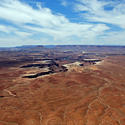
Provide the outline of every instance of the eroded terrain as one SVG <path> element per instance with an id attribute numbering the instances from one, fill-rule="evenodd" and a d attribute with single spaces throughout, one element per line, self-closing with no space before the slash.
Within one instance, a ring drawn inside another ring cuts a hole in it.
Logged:
<path id="1" fill-rule="evenodd" d="M 104 52 L 83 52 L 84 49 L 80 51 L 63 51 L 58 49 L 53 50 L 51 49 L 37 52 L 33 49 L 32 53 L 19 51 L 17 51 L 15 55 L 15 50 L 8 53 L 8 51 L 1 52 L 0 69 L 0 125 L 125 125 L 125 58 L 124 53 L 117 53 L 115 55 L 114 51 Z M 32 76 L 37 75 L 40 73 L 44 73 L 36 77 Z"/>

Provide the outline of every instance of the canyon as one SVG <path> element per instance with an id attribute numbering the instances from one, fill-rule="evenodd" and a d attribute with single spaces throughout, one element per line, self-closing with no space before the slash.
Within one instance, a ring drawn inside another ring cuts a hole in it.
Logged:
<path id="1" fill-rule="evenodd" d="M 97 46 L 78 46 L 56 46 L 52 48 L 48 48 L 41 46 L 37 46 L 30 48 L 22 48 L 10 50 L 1 50 L 0 53 L 0 125 L 125 125 L 125 47 Z"/>

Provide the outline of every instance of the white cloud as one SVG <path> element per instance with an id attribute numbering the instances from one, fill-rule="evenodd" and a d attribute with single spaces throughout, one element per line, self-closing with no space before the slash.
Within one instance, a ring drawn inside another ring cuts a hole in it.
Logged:
<path id="1" fill-rule="evenodd" d="M 68 5 L 67 1 L 65 0 L 61 0 L 61 5 L 65 7 Z"/>
<path id="2" fill-rule="evenodd" d="M 18 36 L 21 37 L 26 37 L 31 35 L 33 34 L 29 32 L 25 32 L 11 26 L 1 25 L 0 26 L 0 31 L 2 32 L 7 34 L 5 35 L 9 35 L 13 33 L 13 34 Z"/>
<path id="3" fill-rule="evenodd" d="M 122 27 L 120 28 L 125 28 L 125 8 L 124 10 L 125 6 L 125 3 L 122 2 L 122 0 L 119 4 L 118 1 L 113 1 L 115 2 L 108 0 L 110 1 L 106 1 L 92 0 L 76 0 L 80 2 L 77 4 L 75 4 L 75 11 L 81 11 L 81 15 L 82 15 L 84 19 L 86 19 L 90 21 L 100 22 L 113 24 Z M 105 10 L 106 5 L 107 6 L 111 6 L 113 8 L 110 10 Z M 87 11 L 87 13 L 83 13 L 82 11 Z"/>
<path id="4" fill-rule="evenodd" d="M 2 25 L 0 25 L 0 31 L 2 32 L 9 33 L 8 30 L 8 28 L 6 26 Z"/>
<path id="5" fill-rule="evenodd" d="M 48 26 L 46 27 L 51 27 L 55 25 L 57 25 L 57 26 L 63 23 L 68 22 L 68 21 L 64 16 L 60 15 L 56 15 L 52 14 L 51 10 L 47 8 L 44 8 L 42 7 L 37 10 L 32 8 L 32 7 L 26 4 L 22 3 L 17 0 L 1 0 L 4 1 L 0 3 L 0 12 L 3 12 L 1 13 L 0 14 L 0 18 L 1 18 L 11 21 L 15 23 L 20 23 L 24 24 L 25 23 L 29 23 L 41 25 L 45 27 Z"/>
<path id="6" fill-rule="evenodd" d="M 10 26 L 3 25 L 0 25 L 0 31 L 3 32 L 7 33 L 14 32 L 18 29 L 15 28 Z"/>
<path id="7" fill-rule="evenodd" d="M 20 31 L 16 31 L 15 34 L 21 37 L 28 37 L 32 35 L 32 33 L 24 32 Z"/>
<path id="8" fill-rule="evenodd" d="M 110 30 L 108 26 L 104 24 L 83 23 L 73 23 L 67 18 L 63 15 L 61 14 L 53 14 L 53 12 L 48 8 L 43 7 L 39 5 L 38 9 L 35 9 L 25 3 L 20 2 L 19 0 L 1 0 L 0 7 L 0 18 L 8 21 L 17 26 L 16 27 L 16 28 L 12 26 L 0 25 L 0 31 L 10 34 L 11 38 L 6 38 L 2 37 L 0 40 L 0 44 L 4 46 L 7 42 L 13 41 L 12 44 L 17 42 L 18 45 L 35 44 L 64 44 L 75 43 L 73 44 L 81 43 L 90 44 L 94 41 L 98 41 L 99 36 L 104 34 L 106 30 Z M 93 2 L 89 2 L 89 0 L 81 0 L 81 4 L 80 4 L 75 8 L 80 11 L 84 11 L 84 10 L 89 12 L 89 14 L 93 13 L 92 20 L 102 20 L 106 19 L 108 20 L 106 12 L 104 11 L 102 7 L 108 3 L 103 2 L 101 3 L 96 0 L 90 0 Z M 84 15 L 87 19 L 91 20 L 90 15 Z M 86 1 L 86 7 L 82 4 Z M 104 13 L 104 19 L 103 18 L 101 14 Z M 123 26 L 123 23 L 120 23 L 120 26 Z M 27 23 L 31 24 L 33 25 L 27 25 Z M 122 14 L 123 12 L 125 10 L 122 10 Z M 11 35 L 12 33 L 15 35 Z M 2 42 L 5 41 L 4 43 Z"/>

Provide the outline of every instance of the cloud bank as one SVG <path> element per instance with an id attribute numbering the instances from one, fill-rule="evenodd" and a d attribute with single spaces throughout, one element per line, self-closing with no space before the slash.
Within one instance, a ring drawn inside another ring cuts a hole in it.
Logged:
<path id="1" fill-rule="evenodd" d="M 1 0 L 0 5 L 0 21 L 1 19 L 0 28 L 0 46 L 13 46 L 33 44 L 35 45 L 40 44 L 55 44 L 53 45 L 60 44 L 115 44 L 119 44 L 118 41 L 121 44 L 125 44 L 125 38 L 123 37 L 125 34 L 125 22 L 124 24 L 125 17 L 125 13 L 124 6 L 125 8 L 125 3 L 120 3 L 109 1 L 110 2 L 95 0 L 78 0 L 74 1 L 73 10 L 78 14 L 80 18 L 75 22 L 73 22 L 63 14 L 59 13 L 55 13 L 50 9 L 46 7 L 43 7 L 42 4 L 34 3 L 36 7 L 34 7 L 30 5 L 26 2 L 22 2 L 18 0 Z M 66 6 L 68 1 L 63 1 L 63 6 Z"/>

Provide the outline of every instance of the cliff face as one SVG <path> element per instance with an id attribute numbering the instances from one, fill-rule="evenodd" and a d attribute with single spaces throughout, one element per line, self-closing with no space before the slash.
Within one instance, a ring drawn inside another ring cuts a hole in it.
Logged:
<path id="1" fill-rule="evenodd" d="M 0 125 L 125 125 L 125 64 L 125 56 L 116 56 L 114 57 L 109 57 L 105 59 L 103 63 L 99 65 L 95 65 L 94 68 L 92 66 L 88 66 L 81 72 L 74 71 L 66 72 L 62 72 L 55 74 L 43 77 L 39 77 L 35 79 L 30 79 L 22 78 L 22 74 L 23 74 L 28 70 L 21 68 L 16 67 L 10 68 L 5 68 L 1 69 L 0 74 Z"/>

